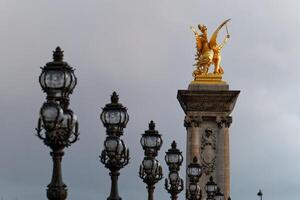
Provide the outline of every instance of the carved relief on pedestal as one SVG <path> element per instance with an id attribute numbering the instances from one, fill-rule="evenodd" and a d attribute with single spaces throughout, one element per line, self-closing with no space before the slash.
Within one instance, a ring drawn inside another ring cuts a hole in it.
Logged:
<path id="1" fill-rule="evenodd" d="M 204 173 L 208 175 L 209 175 L 214 171 L 216 162 L 216 133 L 214 132 L 210 129 L 206 129 L 201 138 L 201 152 L 200 156 L 203 168 Z"/>

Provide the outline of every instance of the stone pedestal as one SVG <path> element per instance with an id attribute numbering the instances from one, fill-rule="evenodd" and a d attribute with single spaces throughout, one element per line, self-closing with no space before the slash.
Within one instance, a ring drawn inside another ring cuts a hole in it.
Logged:
<path id="1" fill-rule="evenodd" d="M 196 156 L 203 167 L 203 173 L 199 182 L 202 192 L 203 198 L 206 199 L 205 185 L 211 175 L 224 194 L 226 200 L 230 193 L 230 172 L 229 137 L 229 127 L 232 121 L 230 114 L 232 111 L 240 91 L 231 91 L 226 83 L 218 84 L 213 84 L 193 83 L 193 82 L 189 85 L 188 90 L 178 90 L 177 98 L 186 115 L 184 120 L 184 124 L 187 130 L 187 145 L 186 166 L 191 162 L 193 157 Z"/>

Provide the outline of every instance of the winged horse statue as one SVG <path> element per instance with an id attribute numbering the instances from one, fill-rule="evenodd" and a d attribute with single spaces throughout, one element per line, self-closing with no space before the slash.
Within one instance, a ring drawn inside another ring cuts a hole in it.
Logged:
<path id="1" fill-rule="evenodd" d="M 207 29 L 205 25 L 200 25 L 199 23 L 198 27 L 200 31 L 200 33 L 196 31 L 196 29 L 192 26 L 190 27 L 191 29 L 194 33 L 196 41 L 196 47 L 197 51 L 195 56 L 196 63 L 193 65 L 197 67 L 197 68 L 194 72 L 194 76 L 196 76 L 196 74 L 208 74 L 209 68 L 211 64 L 214 64 L 214 74 L 223 74 L 224 72 L 223 68 L 220 66 L 221 58 L 220 52 L 223 47 L 227 42 L 229 40 L 230 36 L 228 32 L 227 24 L 230 20 L 229 18 L 219 25 L 219 26 L 214 32 L 211 37 L 209 41 L 208 40 Z M 221 44 L 218 44 L 217 41 L 218 34 L 219 32 L 225 25 L 227 33 L 227 34 Z"/>

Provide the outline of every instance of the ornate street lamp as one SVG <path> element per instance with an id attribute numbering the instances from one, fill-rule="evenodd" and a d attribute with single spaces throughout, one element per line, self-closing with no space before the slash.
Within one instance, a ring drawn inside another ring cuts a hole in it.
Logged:
<path id="1" fill-rule="evenodd" d="M 143 149 L 144 151 L 145 156 L 140 167 L 139 173 L 139 177 L 144 180 L 142 181 L 147 184 L 148 194 L 148 200 L 153 200 L 153 195 L 155 187 L 155 185 L 158 181 L 162 179 L 163 174 L 162 173 L 162 168 L 160 164 L 156 158 L 157 154 L 161 147 L 163 142 L 161 136 L 155 128 L 155 125 L 153 121 L 150 121 L 149 126 L 149 130 L 146 130 L 144 134 L 142 134 L 142 137 L 140 141 Z"/>
<path id="2" fill-rule="evenodd" d="M 177 196 L 183 189 L 183 180 L 179 177 L 179 173 L 178 172 L 183 161 L 183 158 L 182 153 L 178 148 L 177 150 L 177 145 L 175 141 L 173 141 L 171 145 L 171 149 L 169 149 L 166 153 L 165 160 L 169 168 L 169 177 L 165 179 L 165 188 L 171 195 L 171 199 L 173 200 L 177 200 Z"/>
<path id="3" fill-rule="evenodd" d="M 202 169 L 200 165 L 196 156 L 193 158 L 193 162 L 189 164 L 187 170 L 187 174 L 189 178 L 189 183 L 186 194 L 187 195 L 187 199 L 192 200 L 201 200 L 202 196 L 200 187 L 197 184 L 202 174 Z"/>
<path id="4" fill-rule="evenodd" d="M 103 110 L 100 116 L 101 121 L 106 129 L 107 136 L 104 142 L 104 149 L 101 154 L 100 157 L 101 162 L 110 170 L 111 182 L 111 190 L 110 195 L 106 200 L 121 200 L 118 191 L 118 176 L 120 175 L 119 170 L 125 166 L 129 163 L 129 149 L 127 149 L 122 139 L 120 139 L 120 136 L 123 135 L 123 130 L 126 126 L 129 120 L 129 116 L 127 113 L 127 108 L 122 106 L 119 102 L 118 94 L 115 91 L 111 96 L 111 103 L 107 104 L 102 110 Z"/>
<path id="5" fill-rule="evenodd" d="M 63 149 L 68 146 L 77 141 L 79 135 L 77 118 L 71 109 L 68 108 L 69 104 L 69 96 L 72 92 L 77 82 L 73 69 L 67 63 L 63 61 L 63 52 L 58 46 L 53 53 L 54 61 L 47 63 L 43 69 L 42 67 L 42 72 L 39 78 L 40 84 L 47 97 L 46 96 L 47 101 L 43 105 L 40 110 L 40 116 L 38 122 L 38 126 L 36 129 L 37 135 L 44 143 L 52 149 L 51 155 L 53 159 L 53 170 L 52 179 L 49 185 L 48 184 L 47 195 L 48 199 L 53 200 L 65 200 L 67 197 L 67 187 L 63 182 L 62 178 L 61 165 L 62 156 L 64 155 Z"/>
<path id="6" fill-rule="evenodd" d="M 107 131 L 107 135 L 114 135 L 119 136 L 123 135 L 123 130 L 126 126 L 129 120 L 129 116 L 127 112 L 127 108 L 122 106 L 123 105 L 119 103 L 119 98 L 116 92 L 113 92 L 112 96 L 111 94 L 111 103 L 107 104 L 106 105 L 102 110 L 103 110 L 100 116 L 100 118 L 103 124 Z"/>
<path id="7" fill-rule="evenodd" d="M 209 179 L 209 180 L 206 185 L 205 188 L 207 195 L 207 200 L 213 200 L 215 196 L 217 189 L 217 184 L 213 181 L 213 177 L 211 176 Z"/>
<path id="8" fill-rule="evenodd" d="M 263 193 L 262 192 L 260 188 L 259 191 L 257 194 L 257 196 L 261 197 L 260 198 L 260 200 L 262 200 Z"/>
<path id="9" fill-rule="evenodd" d="M 149 130 L 146 130 L 144 134 L 142 134 L 142 139 L 141 137 L 140 142 L 144 151 L 146 157 L 147 156 L 152 157 L 156 157 L 158 152 L 159 151 L 161 147 L 163 142 L 161 136 L 155 128 L 155 123 L 152 121 L 150 121 L 149 126 Z"/>
<path id="10" fill-rule="evenodd" d="M 47 93 L 47 99 L 62 100 L 66 100 L 73 91 L 77 83 L 77 81 L 76 77 L 74 73 L 74 69 L 68 65 L 68 63 L 63 61 L 63 51 L 59 48 L 61 47 L 57 47 L 55 51 L 53 53 L 53 60 L 52 62 L 48 62 L 45 67 L 41 68 L 42 72 L 39 78 L 39 81 L 42 88 L 45 93 Z"/>
<path id="11" fill-rule="evenodd" d="M 217 187 L 217 191 L 216 191 L 214 200 L 224 200 L 224 195 L 221 191 L 219 187 Z"/>

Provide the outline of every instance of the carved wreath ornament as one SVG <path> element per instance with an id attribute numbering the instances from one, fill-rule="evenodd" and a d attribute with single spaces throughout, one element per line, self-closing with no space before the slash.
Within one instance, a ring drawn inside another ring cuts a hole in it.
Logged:
<path id="1" fill-rule="evenodd" d="M 215 168 L 216 156 L 216 134 L 210 129 L 206 129 L 204 134 L 202 134 L 201 143 L 201 152 L 200 156 L 203 167 L 203 171 L 208 175 L 212 172 L 213 172 Z"/>

